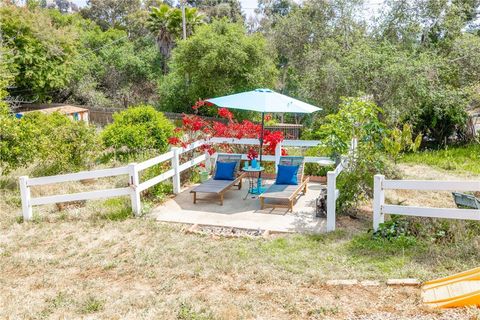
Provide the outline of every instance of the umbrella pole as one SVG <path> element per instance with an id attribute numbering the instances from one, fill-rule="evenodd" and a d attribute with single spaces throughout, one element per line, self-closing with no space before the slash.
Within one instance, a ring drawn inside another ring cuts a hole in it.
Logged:
<path id="1" fill-rule="evenodd" d="M 261 130 L 260 137 L 260 143 L 259 158 L 260 163 L 262 160 L 263 142 L 264 136 L 264 129 L 265 115 L 263 111 L 262 114 Z"/>
<path id="2" fill-rule="evenodd" d="M 260 137 L 260 143 L 259 160 L 261 166 L 262 164 L 262 157 L 263 145 L 264 133 L 264 129 L 265 115 L 263 111 L 262 114 L 261 130 Z M 260 170 L 259 175 L 257 182 L 257 193 L 262 193 L 262 180 L 261 175 L 262 177 L 262 173 Z"/>

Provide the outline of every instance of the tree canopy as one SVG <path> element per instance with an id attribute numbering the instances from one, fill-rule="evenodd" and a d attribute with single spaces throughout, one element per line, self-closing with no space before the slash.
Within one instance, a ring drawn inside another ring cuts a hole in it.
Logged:
<path id="1" fill-rule="evenodd" d="M 181 41 L 178 46 L 173 52 L 171 67 L 172 72 L 166 76 L 160 87 L 161 106 L 167 110 L 186 111 L 196 100 L 239 92 L 254 89 L 260 87 L 273 87 L 276 75 L 276 71 L 273 61 L 268 53 L 266 42 L 260 34 L 247 35 L 244 27 L 239 24 L 231 24 L 224 19 L 215 21 L 210 24 L 199 27 L 195 34 L 190 37 L 185 41 Z"/>

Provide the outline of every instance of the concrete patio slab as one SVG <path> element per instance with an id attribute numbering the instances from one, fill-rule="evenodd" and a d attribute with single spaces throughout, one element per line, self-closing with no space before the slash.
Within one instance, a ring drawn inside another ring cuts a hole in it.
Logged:
<path id="1" fill-rule="evenodd" d="M 247 190 L 247 186 L 240 190 L 233 188 L 225 194 L 223 207 L 220 205 L 217 197 L 200 193 L 200 200 L 194 205 L 190 191 L 195 185 L 186 188 L 180 194 L 154 209 L 151 214 L 158 221 L 230 227 L 243 229 L 266 230 L 277 232 L 321 233 L 326 231 L 326 219 L 315 217 L 315 200 L 320 193 L 321 185 L 317 183 L 310 183 L 308 192 L 298 198 L 292 214 L 285 208 L 267 208 L 261 211 L 258 197 L 249 195 L 244 201 Z M 266 181 L 267 188 L 273 181 Z"/>

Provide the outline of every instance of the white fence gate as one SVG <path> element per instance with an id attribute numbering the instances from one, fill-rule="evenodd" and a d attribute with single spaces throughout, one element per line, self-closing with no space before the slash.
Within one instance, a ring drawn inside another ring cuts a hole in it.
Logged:
<path id="1" fill-rule="evenodd" d="M 373 229 L 376 231 L 381 223 L 383 223 L 385 214 L 403 215 L 425 217 L 470 220 L 480 220 L 480 210 L 470 209 L 444 208 L 438 208 L 411 206 L 389 205 L 385 203 L 385 190 L 412 190 L 435 191 L 480 191 L 480 181 L 449 181 L 427 180 L 386 180 L 383 175 L 375 175 L 374 180 L 374 193 L 373 216 Z"/>
<path id="2" fill-rule="evenodd" d="M 180 164 L 180 155 L 186 152 L 191 151 L 207 143 L 234 144 L 259 145 L 259 139 L 247 139 L 219 138 L 215 137 L 207 141 L 197 141 L 184 148 L 173 148 L 168 152 L 140 163 L 134 163 L 121 167 L 88 171 L 52 176 L 33 178 L 26 176 L 20 177 L 20 186 L 23 218 L 30 221 L 33 217 L 32 210 L 33 206 L 55 203 L 115 197 L 129 195 L 131 199 L 132 210 L 135 215 L 139 215 L 142 210 L 140 193 L 149 188 L 170 178 L 173 180 L 173 192 L 176 194 L 180 193 L 181 188 L 180 173 L 207 160 L 206 153 Z M 128 175 L 128 187 L 97 190 L 77 193 L 36 197 L 31 196 L 31 187 L 59 183 L 117 176 Z M 327 231 L 335 230 L 336 215 L 335 211 L 336 203 L 339 193 L 336 187 L 336 179 L 345 167 L 348 159 L 344 158 L 338 166 L 327 174 Z M 264 155 L 262 161 L 279 163 L 282 147 L 312 147 L 317 146 L 322 142 L 311 140 L 285 140 L 276 145 L 275 155 Z M 171 161 L 171 169 L 144 182 L 140 182 L 140 172 L 165 161 Z M 306 156 L 305 163 L 314 163 L 325 166 L 333 165 L 335 163 L 330 158 L 322 157 L 310 157 Z M 354 151 L 356 147 L 356 142 L 354 139 L 350 152 Z M 247 160 L 247 155 L 243 154 L 243 159 Z"/>

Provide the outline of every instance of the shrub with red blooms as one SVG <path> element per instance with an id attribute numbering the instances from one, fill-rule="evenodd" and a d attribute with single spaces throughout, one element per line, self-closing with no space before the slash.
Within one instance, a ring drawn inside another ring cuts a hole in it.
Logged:
<path id="1" fill-rule="evenodd" d="M 218 114 L 221 118 L 228 119 L 228 124 L 217 121 L 208 121 L 196 115 L 188 115 L 184 114 L 182 120 L 182 127 L 175 130 L 176 136 L 169 139 L 169 143 L 174 146 L 180 146 L 185 147 L 194 142 L 203 139 L 207 140 L 212 137 L 221 137 L 242 139 L 243 138 L 259 138 L 261 130 L 261 125 L 245 120 L 238 122 L 234 119 L 234 115 L 226 108 L 218 108 Z M 264 130 L 264 145 L 263 154 L 274 154 L 277 144 L 284 139 L 283 133 L 279 131 L 274 131 Z M 239 145 L 221 144 L 216 147 L 222 152 L 246 153 L 246 146 Z M 259 156 L 256 148 L 248 147 L 248 156 L 250 160 Z M 197 113 L 199 108 L 212 105 L 203 101 L 199 101 L 192 107 Z M 200 149 L 212 154 L 218 151 L 210 145 L 203 145 Z M 286 155 L 286 150 L 282 148 L 282 155 Z"/>
<path id="2" fill-rule="evenodd" d="M 226 108 L 219 108 L 218 111 L 218 115 L 223 118 L 228 119 L 230 121 L 234 120 L 233 119 L 233 113 L 232 113 Z"/>

